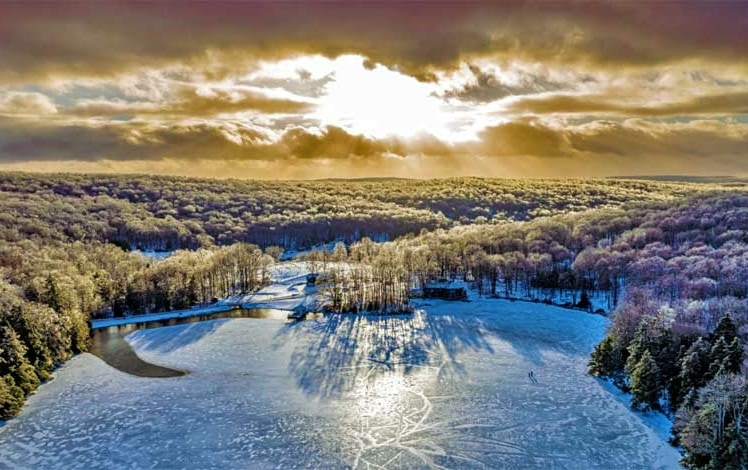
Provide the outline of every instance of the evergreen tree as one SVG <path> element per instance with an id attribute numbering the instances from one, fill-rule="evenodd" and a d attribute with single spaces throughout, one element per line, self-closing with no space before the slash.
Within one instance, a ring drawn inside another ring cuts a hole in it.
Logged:
<path id="1" fill-rule="evenodd" d="M 710 377 L 709 371 L 710 357 L 710 353 L 708 345 L 702 337 L 695 341 L 685 353 L 680 362 L 680 370 L 678 375 L 674 380 L 677 384 L 677 392 L 671 391 L 670 397 L 671 403 L 671 408 L 677 409 L 683 400 L 689 393 L 693 393 L 707 382 Z"/>
<path id="2" fill-rule="evenodd" d="M 631 377 L 644 352 L 647 351 L 645 342 L 640 334 L 640 330 L 638 330 L 634 338 L 631 342 L 628 348 L 628 356 L 625 365 L 625 371 L 628 376 Z"/>
<path id="3" fill-rule="evenodd" d="M 20 410 L 23 404 L 24 398 L 24 392 L 20 387 L 16 386 L 13 380 L 10 376 L 0 377 L 0 419 L 7 419 L 16 415 Z"/>
<path id="4" fill-rule="evenodd" d="M 2 327 L 0 330 L 0 375 L 12 377 L 15 385 L 19 386 L 26 394 L 36 389 L 38 385 L 39 380 L 33 368 L 28 362 L 25 356 L 27 350 L 26 346 L 22 343 L 15 331 L 9 327 Z"/>
<path id="5" fill-rule="evenodd" d="M 46 302 L 51 308 L 57 312 L 60 312 L 62 308 L 62 293 L 58 283 L 56 279 L 50 274 L 47 278 L 46 285 L 47 292 L 46 293 Z"/>
<path id="6" fill-rule="evenodd" d="M 662 330 L 658 330 L 659 335 L 652 339 L 652 343 L 649 349 L 660 371 L 660 388 L 667 388 L 679 373 L 680 369 L 678 365 L 682 352 L 679 343 L 674 336 L 671 330 L 666 329 Z"/>
<path id="7" fill-rule="evenodd" d="M 657 342 L 657 337 L 652 333 L 656 331 L 654 323 L 654 318 L 650 317 L 644 317 L 637 329 L 631 342 L 628 347 L 628 357 L 625 364 L 625 372 L 630 378 L 645 352 L 649 352 L 651 356 L 651 351 L 656 350 L 655 346 Z"/>
<path id="8" fill-rule="evenodd" d="M 625 388 L 625 377 L 624 370 L 628 353 L 621 339 L 611 332 L 596 346 L 594 351 L 588 364 L 589 373 L 593 375 L 613 379 L 614 384 L 620 388 Z"/>
<path id="9" fill-rule="evenodd" d="M 631 382 L 630 387 L 632 395 L 632 406 L 635 408 L 643 408 L 645 411 L 650 409 L 655 410 L 660 410 L 659 399 L 660 394 L 659 381 L 660 370 L 648 350 L 645 350 L 631 374 Z"/>
<path id="10" fill-rule="evenodd" d="M 723 338 L 725 337 L 720 337 L 710 351 L 710 378 L 722 374 L 728 374 L 739 373 L 743 358 L 743 349 L 739 339 L 736 336 L 729 345 Z"/>
<path id="11" fill-rule="evenodd" d="M 744 470 L 748 461 L 748 441 L 744 424 L 748 418 L 748 383 L 744 377 L 732 374 L 720 374 L 699 390 L 699 397 L 693 403 L 683 407 L 677 417 L 675 430 L 680 433 L 680 443 L 685 451 L 681 462 L 686 468 L 697 469 Z"/>
<path id="12" fill-rule="evenodd" d="M 713 343 L 721 337 L 729 345 L 734 339 L 738 337 L 738 332 L 737 327 L 729 315 L 724 315 L 720 320 L 710 336 L 711 343 Z"/>
<path id="13" fill-rule="evenodd" d="M 4 326 L 0 328 L 0 375 L 5 375 L 12 374 L 24 363 L 25 359 L 26 347 L 19 339 L 15 331 L 11 327 Z"/>
<path id="14" fill-rule="evenodd" d="M 681 377 L 682 367 L 682 363 L 686 355 L 686 351 L 682 344 L 677 355 L 677 359 L 671 368 L 675 370 L 675 375 L 671 376 L 667 382 L 666 380 L 666 386 L 668 401 L 668 406 L 672 414 L 676 412 L 684 393 L 683 386 L 683 381 Z"/>
<path id="15" fill-rule="evenodd" d="M 615 366 L 613 357 L 614 353 L 614 341 L 612 336 L 608 335 L 596 346 L 591 356 L 588 366 L 589 373 L 596 376 L 604 377 L 608 377 L 615 372 Z"/>
<path id="16" fill-rule="evenodd" d="M 733 373 L 739 373 L 743 359 L 744 355 L 744 351 L 741 343 L 738 337 L 735 337 L 729 345 L 728 348 L 728 357 L 729 371 Z"/>

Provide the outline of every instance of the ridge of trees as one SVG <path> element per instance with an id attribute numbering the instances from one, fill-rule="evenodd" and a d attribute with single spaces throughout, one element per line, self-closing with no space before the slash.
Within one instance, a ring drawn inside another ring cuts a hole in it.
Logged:
<path id="1" fill-rule="evenodd" d="M 164 250 L 189 249 L 242 242 L 261 246 L 279 245 L 289 249 L 305 248 L 339 239 L 349 243 L 364 237 L 380 240 L 463 224 L 529 220 L 538 217 L 639 202 L 673 200 L 720 186 L 612 180 L 531 180 L 460 178 L 437 180 L 247 181 L 135 175 L 124 176 L 61 174 L 0 173 L 0 240 L 19 241 L 33 238 L 42 240 L 110 242 L 128 249 Z"/>

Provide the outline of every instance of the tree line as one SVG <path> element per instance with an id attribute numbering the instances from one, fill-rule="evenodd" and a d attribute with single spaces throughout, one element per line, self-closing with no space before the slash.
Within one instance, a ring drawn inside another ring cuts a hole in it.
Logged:
<path id="1" fill-rule="evenodd" d="M 49 379 L 53 370 L 73 355 L 87 350 L 89 335 L 89 319 L 94 318 L 180 309 L 255 290 L 269 281 L 268 268 L 279 251 L 271 249 L 264 252 L 254 245 L 239 243 L 224 247 L 214 247 L 188 251 L 180 251 L 163 260 L 152 260 L 138 253 L 128 252 L 114 245 L 101 243 L 64 243 L 49 241 L 24 240 L 18 243 L 3 243 L 0 248 L 0 420 L 15 415 L 20 409 L 26 396 L 35 390 L 41 382 Z"/>
<path id="2" fill-rule="evenodd" d="M 394 179 L 368 180 L 274 181 L 214 180 L 159 176 L 122 176 L 12 173 L 0 172 L 0 240 L 19 241 L 31 239 L 114 243 L 128 249 L 169 251 L 245 242 L 263 247 L 277 245 L 290 249 L 306 248 L 335 240 L 351 243 L 364 237 L 382 241 L 439 228 L 448 229 L 456 225 L 501 223 L 638 202 L 670 200 L 712 188 L 706 185 L 607 180 L 528 180 L 465 178 L 423 181 Z"/>

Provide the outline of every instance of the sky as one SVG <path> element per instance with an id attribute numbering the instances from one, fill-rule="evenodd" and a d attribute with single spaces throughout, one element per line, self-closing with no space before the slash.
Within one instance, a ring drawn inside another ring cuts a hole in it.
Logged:
<path id="1" fill-rule="evenodd" d="M 0 170 L 133 173 L 260 179 L 289 179 L 399 176 L 418 178 L 462 176 L 523 177 L 579 177 L 670 174 L 748 176 L 748 2 L 652 1 L 643 2 L 239 2 L 3 2 L 0 6 Z"/>

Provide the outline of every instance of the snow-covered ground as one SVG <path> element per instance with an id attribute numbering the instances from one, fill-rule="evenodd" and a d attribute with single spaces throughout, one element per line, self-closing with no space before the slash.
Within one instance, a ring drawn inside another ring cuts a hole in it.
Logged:
<path id="1" fill-rule="evenodd" d="M 132 316 L 92 320 L 91 326 L 95 329 L 130 324 L 146 323 L 165 320 L 173 318 L 178 318 L 204 315 L 229 311 L 233 308 L 233 305 L 224 300 L 217 303 L 206 306 L 183 310 L 168 311 L 149 314 L 131 315 Z"/>
<path id="2" fill-rule="evenodd" d="M 309 311 L 314 311 L 318 305 L 318 289 L 313 286 L 307 286 L 306 275 L 310 272 L 310 268 L 306 262 L 288 262 L 276 264 L 269 268 L 272 283 L 256 292 L 245 296 L 241 300 L 242 308 L 268 308 L 289 311 L 302 307 Z"/>
<path id="3" fill-rule="evenodd" d="M 584 374 L 589 351 L 603 336 L 607 321 L 604 317 L 538 304 L 495 300 L 469 302 L 427 301 L 414 315 L 390 317 L 334 315 L 288 324 L 282 311 L 266 319 L 224 319 L 137 331 L 127 338 L 139 355 L 147 361 L 191 372 L 187 376 L 165 379 L 137 378 L 111 368 L 92 355 L 81 354 L 70 361 L 30 399 L 21 415 L 0 429 L 0 467 L 25 468 L 460 468 L 533 468 L 626 469 L 677 468 L 678 452 L 597 380 Z M 531 369 L 539 380 L 535 385 L 527 377 Z"/>
<path id="4" fill-rule="evenodd" d="M 228 311 L 238 306 L 243 306 L 247 308 L 270 308 L 291 311 L 298 307 L 302 306 L 311 311 L 318 305 L 318 289 L 306 288 L 306 276 L 310 271 L 309 267 L 306 262 L 286 262 L 271 266 L 269 270 L 272 284 L 255 293 L 228 297 L 210 305 L 198 306 L 188 309 L 103 319 L 92 320 L 92 328 L 96 329 L 129 324 L 145 323 L 183 317 L 201 316 Z"/>

